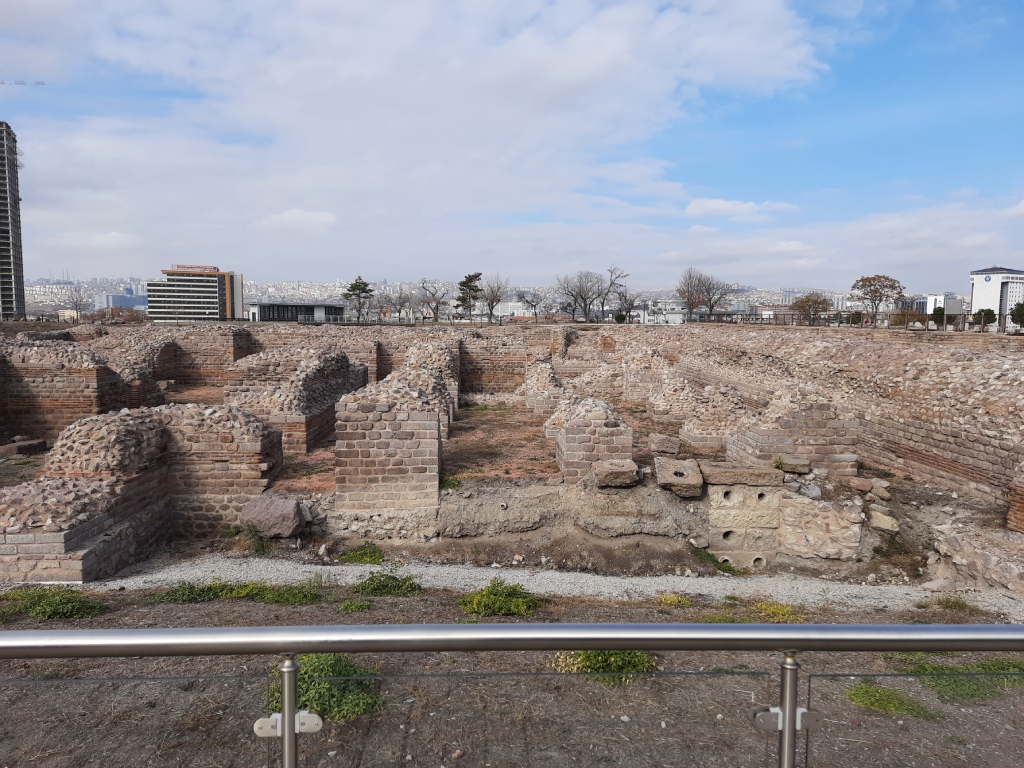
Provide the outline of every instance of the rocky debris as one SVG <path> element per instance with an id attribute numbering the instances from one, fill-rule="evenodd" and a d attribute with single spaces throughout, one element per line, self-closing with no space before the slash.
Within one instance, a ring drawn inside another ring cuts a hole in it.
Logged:
<path id="1" fill-rule="evenodd" d="M 597 487 L 614 487 L 618 488 L 636 485 L 640 481 L 637 464 L 630 459 L 611 459 L 595 462 L 592 466 L 593 475 Z"/>
<path id="2" fill-rule="evenodd" d="M 784 473 L 780 470 L 771 467 L 753 466 L 704 460 L 699 460 L 699 467 L 705 481 L 710 485 L 780 486 L 783 484 Z"/>
<path id="3" fill-rule="evenodd" d="M 654 460 L 655 478 L 659 486 L 670 490 L 681 498 L 696 498 L 702 496 L 705 479 L 698 462 L 692 459 L 684 460 L 674 460 L 658 456 Z"/>
<path id="4" fill-rule="evenodd" d="M 649 437 L 649 448 L 652 453 L 661 453 L 674 455 L 679 452 L 681 445 L 681 440 L 677 437 L 669 435 L 653 433 Z"/>
<path id="5" fill-rule="evenodd" d="M 938 579 L 949 579 L 961 585 L 995 587 L 1019 593 L 1024 592 L 1024 555 L 1022 551 L 1024 535 L 1016 532 L 983 529 L 971 524 L 956 523 L 932 527 L 935 537 L 934 548 L 938 557 L 931 566 L 930 572 Z"/>
<path id="6" fill-rule="evenodd" d="M 811 472 L 811 466 L 810 461 L 807 457 L 791 455 L 781 455 L 778 460 L 780 469 L 786 473 L 801 474 L 807 474 Z"/>
<path id="7" fill-rule="evenodd" d="M 920 587 L 924 590 L 930 592 L 938 592 L 949 591 L 955 589 L 955 583 L 949 579 L 941 578 L 943 579 L 934 579 L 920 584 Z"/>
<path id="8" fill-rule="evenodd" d="M 125 409 L 119 412 L 88 417 L 75 422 L 63 431 L 56 441 L 48 457 L 45 472 L 51 476 L 85 477 L 108 476 L 131 477 L 151 467 L 167 450 L 167 437 L 164 421 L 160 415 L 149 409 Z"/>
<path id="9" fill-rule="evenodd" d="M 305 527 L 306 521 L 299 503 L 296 499 L 273 496 L 261 496 L 247 503 L 239 512 L 239 522 L 244 525 L 254 525 L 262 535 L 268 538 L 287 538 L 297 535 Z"/>
<path id="10" fill-rule="evenodd" d="M 43 533 L 66 531 L 106 513 L 114 502 L 120 485 L 114 478 L 87 478 L 46 477 L 15 486 L 0 488 L 0 534 Z"/>

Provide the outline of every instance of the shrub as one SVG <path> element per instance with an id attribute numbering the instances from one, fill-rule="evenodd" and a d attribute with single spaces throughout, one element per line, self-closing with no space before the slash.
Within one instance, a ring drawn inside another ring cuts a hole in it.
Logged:
<path id="1" fill-rule="evenodd" d="M 368 600 L 345 600 L 339 604 L 339 610 L 343 612 L 360 612 L 370 610 L 371 606 L 371 602 Z"/>
<path id="2" fill-rule="evenodd" d="M 10 617 L 25 613 L 38 621 L 87 618 L 95 616 L 104 611 L 107 607 L 101 602 L 87 598 L 79 591 L 64 587 L 43 587 L 39 586 L 14 589 L 0 595 L 1 600 L 15 603 L 4 613 Z"/>
<path id="3" fill-rule="evenodd" d="M 422 591 L 422 586 L 416 581 L 414 576 L 400 577 L 390 573 L 382 572 L 376 572 L 352 588 L 356 593 L 368 596 L 403 596 L 415 594 Z"/>
<path id="4" fill-rule="evenodd" d="M 454 490 L 460 488 L 462 484 L 461 480 L 457 478 L 440 475 L 439 478 L 439 488 L 442 490 Z"/>
<path id="5" fill-rule="evenodd" d="M 657 605 L 664 607 L 674 607 L 683 608 L 692 606 L 692 601 L 687 597 L 669 594 L 661 594 L 656 597 L 654 601 Z"/>
<path id="6" fill-rule="evenodd" d="M 933 599 L 934 605 L 940 609 L 957 612 L 965 612 L 970 613 L 975 611 L 975 607 L 964 598 L 958 595 L 940 595 Z"/>
<path id="7" fill-rule="evenodd" d="M 463 596 L 458 602 L 465 614 L 477 614 L 483 616 L 530 616 L 542 606 L 542 601 L 518 584 L 507 584 L 501 579 L 495 578 L 486 587 Z"/>
<path id="8" fill-rule="evenodd" d="M 907 695 L 897 690 L 876 685 L 872 680 L 866 680 L 846 690 L 846 697 L 852 704 L 883 714 L 903 716 L 912 716 L 929 720 L 939 719 L 941 715 L 927 708 Z"/>
<path id="9" fill-rule="evenodd" d="M 588 678 L 610 687 L 622 685 L 656 669 L 656 662 L 646 651 L 634 650 L 598 650 L 596 651 L 575 651 L 558 653 L 555 658 L 554 666 L 558 671 L 566 673 L 581 673 Z"/>
<path id="10" fill-rule="evenodd" d="M 783 624 L 787 624 L 804 623 L 804 617 L 796 612 L 796 607 L 783 603 L 771 601 L 761 601 L 754 604 L 754 609 L 761 620 L 768 623 Z"/>
<path id="11" fill-rule="evenodd" d="M 379 693 L 380 684 L 378 680 L 367 678 L 376 674 L 375 670 L 356 665 L 350 657 L 340 654 L 320 653 L 299 656 L 298 691 L 298 708 L 318 713 L 326 720 L 344 722 L 365 714 L 381 711 L 385 702 Z M 271 711 L 281 711 L 281 690 L 280 681 L 271 685 L 268 703 Z M 279 678 L 280 673 L 275 666 L 274 675 Z M 362 678 L 358 679 L 340 679 L 336 678 Z"/>
<path id="12" fill-rule="evenodd" d="M 377 544 L 367 541 L 358 547 L 348 551 L 337 558 L 339 562 L 354 564 L 367 564 L 378 565 L 383 563 L 385 559 L 385 555 Z"/>

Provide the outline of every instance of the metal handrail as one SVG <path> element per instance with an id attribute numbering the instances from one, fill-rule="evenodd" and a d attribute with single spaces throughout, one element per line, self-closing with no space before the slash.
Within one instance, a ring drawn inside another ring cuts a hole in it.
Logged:
<path id="1" fill-rule="evenodd" d="M 369 652 L 634 649 L 643 650 L 804 651 L 891 651 L 908 650 L 1024 651 L 1024 625 L 781 625 L 769 624 L 725 625 L 697 624 L 516 624 L 436 625 L 350 625 L 278 627 L 241 627 L 123 630 L 25 630 L 0 632 L 0 659 L 75 657 L 243 655 L 248 654 L 292 655 L 319 652 Z"/>
<path id="2" fill-rule="evenodd" d="M 1024 625 L 819 625 L 595 624 L 518 624 L 436 625 L 349 625 L 285 627 L 238 627 L 126 630 L 28 630 L 0 632 L 0 659 L 91 657 L 231 655 L 260 654 L 281 655 L 282 710 L 279 719 L 283 768 L 298 768 L 298 721 L 297 697 L 298 653 L 333 652 L 495 651 L 612 650 L 781 651 L 779 707 L 772 708 L 759 726 L 779 731 L 778 767 L 796 768 L 797 734 L 814 716 L 798 707 L 797 698 L 800 664 L 795 655 L 802 651 L 1024 651 Z"/>

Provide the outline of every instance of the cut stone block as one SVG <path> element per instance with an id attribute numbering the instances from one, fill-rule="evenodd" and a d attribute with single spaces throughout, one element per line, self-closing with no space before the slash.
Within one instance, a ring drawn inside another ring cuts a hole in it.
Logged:
<path id="1" fill-rule="evenodd" d="M 899 522 L 894 518 L 877 509 L 872 505 L 868 512 L 868 517 L 869 525 L 873 528 L 893 533 L 898 533 L 900 529 Z"/>
<path id="2" fill-rule="evenodd" d="M 783 485 L 784 473 L 780 470 L 770 467 L 731 464 L 723 462 L 702 461 L 698 464 L 707 484 L 722 485 L 779 486 Z"/>
<path id="3" fill-rule="evenodd" d="M 658 485 L 671 491 L 682 498 L 695 498 L 701 496 L 703 491 L 704 479 L 698 462 L 692 459 L 686 460 L 676 460 L 659 457 L 655 457 L 654 464 L 656 480 Z"/>
<path id="4" fill-rule="evenodd" d="M 635 485 L 639 480 L 639 473 L 637 464 L 629 459 L 612 459 L 594 462 L 592 469 L 596 483 L 598 487 L 627 487 Z"/>
<path id="5" fill-rule="evenodd" d="M 807 474 L 811 472 L 811 466 L 810 459 L 801 456 L 787 455 L 783 455 L 779 457 L 782 471 L 798 474 Z"/>
<path id="6" fill-rule="evenodd" d="M 780 523 L 780 513 L 778 509 L 749 510 L 719 509 L 711 509 L 709 513 L 709 525 L 714 528 L 729 529 L 764 528 L 778 528 Z"/>
<path id="7" fill-rule="evenodd" d="M 246 504 L 239 513 L 240 523 L 254 525 L 263 536 L 270 538 L 285 538 L 293 536 L 300 532 L 306 523 L 298 500 L 279 497 L 260 497 Z"/>
<path id="8" fill-rule="evenodd" d="M 674 436 L 662 434 L 651 434 L 649 438 L 649 447 L 652 453 L 678 454 L 681 444 L 680 438 Z"/>

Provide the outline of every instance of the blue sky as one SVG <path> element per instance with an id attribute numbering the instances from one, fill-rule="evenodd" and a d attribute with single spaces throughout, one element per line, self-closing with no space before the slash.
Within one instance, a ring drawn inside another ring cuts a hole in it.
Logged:
<path id="1" fill-rule="evenodd" d="M 636 288 L 668 287 L 691 264 L 744 284 L 847 288 L 860 274 L 891 273 L 913 291 L 966 290 L 968 271 L 997 263 L 1024 269 L 1024 3 L 1019 0 L 694 0 L 617 2 L 593 0 L 383 0 L 374 4 L 320 0 L 225 2 L 122 0 L 6 0 L 0 27 L 0 79 L 46 80 L 46 86 L 0 86 L 0 117 L 13 125 L 25 154 L 22 184 L 26 273 L 32 277 L 69 270 L 75 276 L 153 275 L 171 263 L 214 263 L 254 279 L 459 278 L 469 271 L 500 271 L 521 284 L 548 284 L 555 274 L 619 264 Z"/>

